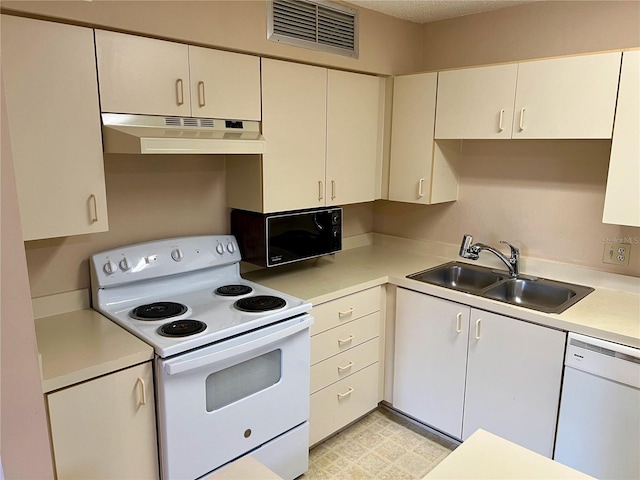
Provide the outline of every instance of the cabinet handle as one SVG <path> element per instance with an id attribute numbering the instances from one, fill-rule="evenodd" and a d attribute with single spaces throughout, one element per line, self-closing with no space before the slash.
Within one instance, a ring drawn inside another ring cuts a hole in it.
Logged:
<path id="1" fill-rule="evenodd" d="M 323 190 L 324 190 L 322 181 L 318 181 L 318 199 L 319 201 L 323 200 Z"/>
<path id="2" fill-rule="evenodd" d="M 356 308 L 352 307 L 348 309 L 343 311 L 338 311 L 339 318 L 349 315 L 350 315 L 356 310 L 354 309 Z"/>
<path id="3" fill-rule="evenodd" d="M 90 208 L 90 223 L 92 224 L 98 222 L 97 200 L 95 194 L 90 194 L 89 198 Z"/>
<path id="4" fill-rule="evenodd" d="M 458 313 L 456 317 L 456 333 L 460 334 L 462 330 L 462 313 Z"/>
<path id="5" fill-rule="evenodd" d="M 331 198 L 332 200 L 336 198 L 336 182 L 333 180 L 331 180 L 331 189 L 332 193 L 331 194 Z"/>
<path id="6" fill-rule="evenodd" d="M 138 377 L 136 383 L 140 388 L 140 400 L 139 404 L 142 405 L 146 405 L 147 402 L 146 397 L 146 385 L 144 380 L 140 377 Z"/>
<path id="7" fill-rule="evenodd" d="M 179 77 L 176 81 L 176 95 L 177 105 L 179 106 L 183 105 L 184 101 L 183 80 Z"/>
<path id="8" fill-rule="evenodd" d="M 519 128 L 522 132 L 524 129 L 524 115 L 526 108 L 523 107 L 521 110 L 520 115 L 519 126 Z"/>
<path id="9" fill-rule="evenodd" d="M 499 118 L 499 132 L 501 132 L 504 130 L 503 123 L 503 119 L 505 111 L 505 109 L 501 109 L 500 111 Z"/>
<path id="10" fill-rule="evenodd" d="M 354 335 L 351 334 L 350 336 L 345 339 L 338 339 L 338 342 L 339 346 L 345 343 L 350 343 L 354 339 Z"/>
<path id="11" fill-rule="evenodd" d="M 421 198 L 424 196 L 423 190 L 424 178 L 420 178 L 419 182 L 418 191 L 418 197 Z"/>
<path id="12" fill-rule="evenodd" d="M 337 367 L 339 372 L 350 369 L 354 364 L 353 361 L 350 361 L 347 365 L 343 366 L 339 366 Z"/>
<path id="13" fill-rule="evenodd" d="M 199 81 L 198 84 L 198 103 L 199 107 L 204 107 L 206 103 L 205 98 L 205 86 L 204 81 Z"/>
<path id="14" fill-rule="evenodd" d="M 475 339 L 478 340 L 480 339 L 481 331 L 481 319 L 477 319 L 475 323 Z"/>
<path id="15" fill-rule="evenodd" d="M 353 388 L 349 387 L 349 389 L 344 393 L 338 393 L 337 395 L 339 400 L 340 400 L 352 394 L 354 390 Z"/>

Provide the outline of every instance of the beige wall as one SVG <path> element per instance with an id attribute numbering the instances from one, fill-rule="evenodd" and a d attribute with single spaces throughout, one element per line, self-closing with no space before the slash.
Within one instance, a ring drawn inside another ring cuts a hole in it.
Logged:
<path id="1" fill-rule="evenodd" d="M 267 22 L 267 1 L 244 0 L 210 1 L 139 1 L 95 0 L 90 2 L 70 1 L 8 1 L 2 0 L 2 9 L 32 14 L 100 27 L 176 40 L 237 51 L 364 72 L 384 74 L 419 70 L 422 29 L 420 25 L 386 16 L 370 10 L 360 9 L 360 46 L 358 59 L 279 44 L 266 40 Z"/>
<path id="2" fill-rule="evenodd" d="M 640 1 L 542 1 L 494 11 L 426 24 L 423 29 L 423 50 L 421 66 L 422 70 L 435 70 L 465 66 L 497 63 L 608 50 L 616 50 L 640 46 Z"/>
<path id="3" fill-rule="evenodd" d="M 0 82 L 1 100 L 1 176 L 0 191 L 1 195 L 0 222 L 1 253 L 0 290 L 0 314 L 2 326 L 0 341 L 1 359 L 0 388 L 1 396 L 0 433 L 3 471 L 7 479 L 42 479 L 53 478 L 53 472 L 44 399 L 42 392 L 34 326 L 28 287 L 28 281 L 14 178 L 14 173 L 4 96 L 4 88 Z"/>

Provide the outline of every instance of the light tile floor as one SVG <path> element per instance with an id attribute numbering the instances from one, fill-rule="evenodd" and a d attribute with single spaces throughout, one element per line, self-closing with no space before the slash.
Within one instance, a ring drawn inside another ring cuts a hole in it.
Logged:
<path id="1" fill-rule="evenodd" d="M 398 480 L 421 479 L 451 452 L 457 445 L 412 424 L 393 412 L 380 408 L 345 430 L 310 450 L 309 469 L 300 479 L 305 480 L 329 479 L 346 480 L 353 479 Z"/>

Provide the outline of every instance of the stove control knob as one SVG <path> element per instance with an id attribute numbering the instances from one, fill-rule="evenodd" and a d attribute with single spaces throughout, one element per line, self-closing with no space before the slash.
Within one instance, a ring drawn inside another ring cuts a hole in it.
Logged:
<path id="1" fill-rule="evenodd" d="M 179 248 L 175 248 L 177 249 L 172 250 L 171 255 L 172 259 L 177 262 L 179 262 L 184 258 L 184 254 L 183 253 Z"/>
<path id="2" fill-rule="evenodd" d="M 131 264 L 129 260 L 125 256 L 119 263 L 120 268 L 124 271 L 126 271 L 130 269 L 131 268 Z"/>
<path id="3" fill-rule="evenodd" d="M 216 250 L 219 255 L 223 255 L 225 251 L 224 246 L 221 244 L 217 244 L 216 249 Z"/>
<path id="4" fill-rule="evenodd" d="M 116 263 L 110 260 L 104 264 L 103 268 L 104 272 L 110 275 L 115 273 L 118 269 L 118 267 Z"/>
<path id="5" fill-rule="evenodd" d="M 230 242 L 227 246 L 227 251 L 232 254 L 236 251 L 236 248 L 234 244 Z"/>

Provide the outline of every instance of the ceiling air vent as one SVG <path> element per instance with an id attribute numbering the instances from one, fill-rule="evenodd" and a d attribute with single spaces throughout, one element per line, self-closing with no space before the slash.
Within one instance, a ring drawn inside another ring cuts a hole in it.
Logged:
<path id="1" fill-rule="evenodd" d="M 303 0 L 271 0 L 268 12 L 268 39 L 277 42 L 358 58 L 358 19 L 356 10 L 326 1 L 320 0 L 311 1 Z"/>

